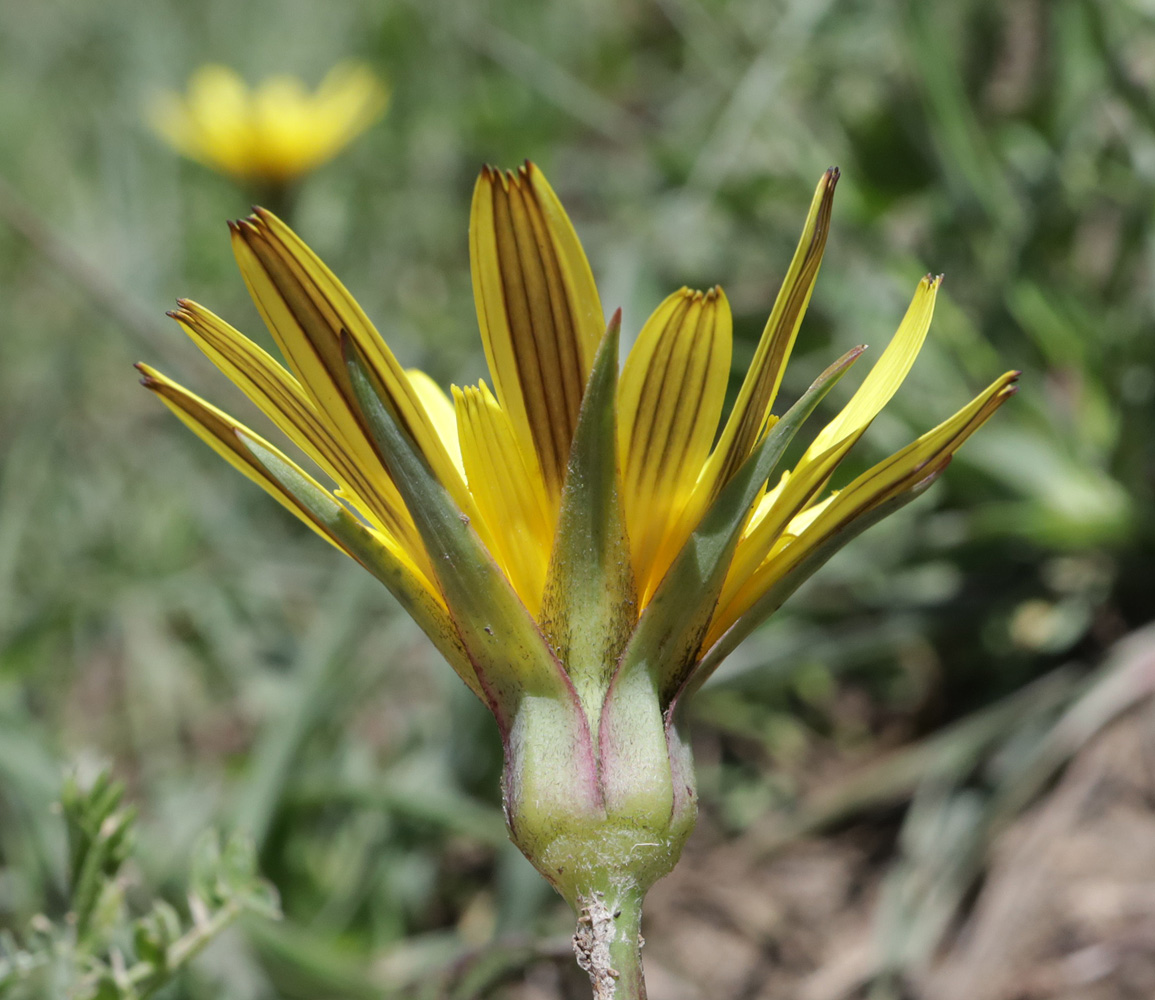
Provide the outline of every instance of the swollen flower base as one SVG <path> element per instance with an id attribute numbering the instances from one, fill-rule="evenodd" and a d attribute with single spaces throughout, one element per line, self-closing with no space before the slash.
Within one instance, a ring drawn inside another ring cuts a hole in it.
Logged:
<path id="1" fill-rule="evenodd" d="M 675 292 L 646 321 L 619 372 L 619 313 L 607 325 L 588 263 L 562 206 L 539 171 L 529 164 L 514 174 L 484 169 L 475 189 L 470 229 L 472 276 L 482 337 L 493 383 L 453 390 L 452 402 L 424 373 L 404 370 L 348 292 L 293 231 L 265 210 L 231 226 L 234 251 L 248 287 L 288 365 L 288 369 L 207 309 L 184 299 L 172 315 L 200 347 L 333 482 L 324 487 L 268 441 L 144 364 L 144 383 L 217 452 L 386 585 L 497 719 L 505 746 L 504 803 L 511 838 L 580 915 L 575 948 L 598 997 L 643 997 L 639 929 L 642 896 L 676 862 L 697 814 L 693 766 L 680 724 L 682 706 L 730 651 L 850 538 L 926 490 L 958 448 L 1014 391 L 1015 372 L 1004 374 L 951 418 L 843 487 L 830 492 L 831 475 L 907 375 L 927 333 L 939 280 L 923 279 L 893 339 L 840 413 L 819 431 L 790 471 L 777 471 L 783 454 L 804 421 L 865 350 L 857 347 L 836 362 L 780 417 L 770 412 L 823 256 L 838 171 L 828 171 L 818 184 L 802 236 L 734 406 L 720 422 L 731 363 L 731 314 L 722 290 Z"/>

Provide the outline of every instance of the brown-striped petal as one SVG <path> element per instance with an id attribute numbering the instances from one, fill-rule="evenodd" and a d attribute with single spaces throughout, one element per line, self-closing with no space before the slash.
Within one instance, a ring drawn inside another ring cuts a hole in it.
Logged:
<path id="1" fill-rule="evenodd" d="M 470 227 L 471 270 L 480 328 L 497 398 L 508 415 L 528 464 L 538 468 L 555 507 L 559 499 L 582 396 L 605 323 L 591 270 L 565 212 L 541 172 L 529 163 L 515 173 L 484 168 L 475 188 Z"/>

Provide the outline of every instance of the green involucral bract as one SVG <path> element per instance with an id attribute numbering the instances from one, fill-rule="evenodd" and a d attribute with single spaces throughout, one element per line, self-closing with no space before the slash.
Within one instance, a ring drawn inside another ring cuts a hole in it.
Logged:
<path id="1" fill-rule="evenodd" d="M 633 720 L 629 739 L 604 739 L 599 722 L 613 672 L 635 616 L 628 552 L 621 529 L 614 443 L 618 329 L 614 323 L 604 338 L 583 399 L 563 499 L 558 541 L 551 564 L 547 628 L 557 643 L 556 654 L 494 563 L 466 518 L 434 476 L 379 390 L 355 345 L 346 337 L 344 347 L 351 384 L 382 457 L 412 512 L 465 650 L 475 668 L 482 692 L 501 725 L 505 747 L 504 804 L 511 836 L 525 854 L 573 905 L 610 885 L 637 898 L 675 864 L 695 818 L 693 781 L 684 751 L 669 755 L 663 714 L 654 688 L 641 687 L 618 701 Z"/>

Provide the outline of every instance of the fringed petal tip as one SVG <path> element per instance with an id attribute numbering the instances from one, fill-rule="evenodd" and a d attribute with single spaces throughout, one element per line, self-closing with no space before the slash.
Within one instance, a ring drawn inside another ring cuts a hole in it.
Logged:
<path id="1" fill-rule="evenodd" d="M 719 285 L 715 285 L 710 288 L 703 290 L 692 289 L 684 285 L 676 294 L 688 302 L 693 304 L 700 303 L 711 304 L 721 299 L 725 299 L 724 293 Z"/>
<path id="2" fill-rule="evenodd" d="M 478 186 L 486 184 L 492 187 L 500 184 L 504 191 L 508 191 L 511 183 L 516 183 L 516 175 L 514 171 L 500 168 L 490 164 L 484 164 L 478 178 Z"/>
<path id="3" fill-rule="evenodd" d="M 165 315 L 177 322 L 181 323 L 192 318 L 195 314 L 197 310 L 202 308 L 195 301 L 185 298 L 178 298 L 176 301 L 176 308 L 172 309 L 166 311 Z"/>
<path id="4" fill-rule="evenodd" d="M 479 183 L 483 181 L 490 184 L 499 181 L 507 192 L 510 185 L 519 186 L 523 183 L 528 183 L 532 184 L 535 179 L 542 178 L 541 172 L 533 162 L 527 158 L 517 169 L 504 169 L 487 163 L 482 166 L 479 175 Z"/>
<path id="5" fill-rule="evenodd" d="M 231 234 L 235 237 L 240 237 L 248 241 L 252 239 L 269 233 L 276 228 L 288 229 L 285 223 L 273 213 L 259 206 L 252 206 L 250 214 L 242 218 L 228 221 L 228 226 Z"/>

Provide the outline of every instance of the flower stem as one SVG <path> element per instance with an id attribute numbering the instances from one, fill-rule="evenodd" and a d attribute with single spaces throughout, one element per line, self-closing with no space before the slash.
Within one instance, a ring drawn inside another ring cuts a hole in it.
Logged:
<path id="1" fill-rule="evenodd" d="M 634 889 L 621 891 L 595 892 L 578 899 L 579 914 L 577 931 L 572 941 L 579 966 L 589 974 L 593 991 L 593 1000 L 647 1000 L 641 957 L 643 941 L 640 931 L 642 902 L 642 894 Z"/>

